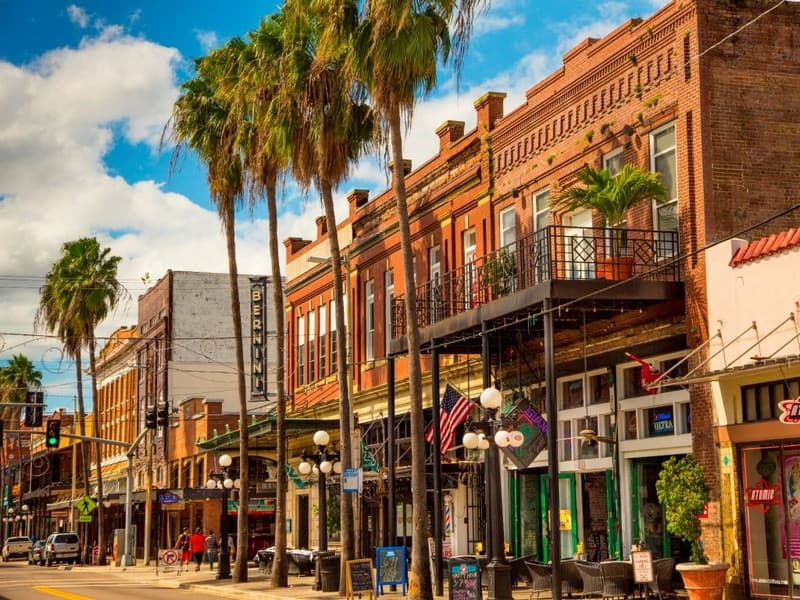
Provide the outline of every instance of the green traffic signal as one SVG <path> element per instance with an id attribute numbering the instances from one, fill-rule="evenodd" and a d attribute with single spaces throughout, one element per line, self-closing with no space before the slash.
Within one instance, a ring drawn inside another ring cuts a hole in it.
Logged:
<path id="1" fill-rule="evenodd" d="M 46 447 L 51 448 L 58 448 L 60 441 L 60 430 L 61 424 L 60 420 L 53 420 L 47 420 L 46 431 Z"/>

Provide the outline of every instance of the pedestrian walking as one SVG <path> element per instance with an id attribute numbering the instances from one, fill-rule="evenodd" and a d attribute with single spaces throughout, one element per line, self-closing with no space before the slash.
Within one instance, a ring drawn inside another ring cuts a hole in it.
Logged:
<path id="1" fill-rule="evenodd" d="M 188 567 L 190 560 L 190 539 L 189 528 L 187 527 L 182 532 L 177 541 L 175 548 L 180 550 L 181 556 L 179 568 L 179 572 L 182 570 L 188 571 Z"/>
<path id="2" fill-rule="evenodd" d="M 202 533 L 202 530 L 199 526 L 190 537 L 190 547 L 193 558 L 196 564 L 195 571 L 199 571 L 202 563 L 203 555 L 205 551 L 205 537 Z"/>
<path id="3" fill-rule="evenodd" d="M 205 549 L 211 570 L 213 571 L 215 563 L 217 559 L 219 548 L 219 544 L 218 540 L 214 534 L 213 530 L 209 530 L 208 536 L 205 539 Z"/>

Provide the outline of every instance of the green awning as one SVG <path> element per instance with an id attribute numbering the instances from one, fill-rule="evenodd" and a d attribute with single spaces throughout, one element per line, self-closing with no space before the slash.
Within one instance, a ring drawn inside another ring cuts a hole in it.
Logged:
<path id="1" fill-rule="evenodd" d="M 247 427 L 251 450 L 274 450 L 276 446 L 276 415 L 267 415 L 260 420 L 254 415 L 251 424 Z M 316 419 L 286 418 L 285 423 L 287 435 L 298 433 L 311 432 L 323 429 L 330 430 L 339 428 L 339 419 Z M 198 448 L 207 451 L 231 449 L 235 451 L 239 443 L 239 430 L 226 429 L 226 431 L 211 438 L 198 440 L 196 444 Z"/>

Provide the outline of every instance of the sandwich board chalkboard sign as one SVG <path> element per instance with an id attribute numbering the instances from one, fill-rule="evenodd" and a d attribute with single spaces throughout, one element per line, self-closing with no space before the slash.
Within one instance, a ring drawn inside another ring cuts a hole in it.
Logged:
<path id="1" fill-rule="evenodd" d="M 478 561 L 470 557 L 456 557 L 449 559 L 448 565 L 449 589 L 449 600 L 482 600 L 481 582 L 480 581 L 481 575 Z"/>
<path id="2" fill-rule="evenodd" d="M 377 574 L 376 589 L 376 595 L 380 596 L 382 592 L 382 587 L 388 585 L 402 585 L 404 597 L 407 593 L 407 573 L 406 550 L 406 546 L 395 546 L 393 547 L 380 547 L 376 548 L 376 570 Z"/>
<path id="3" fill-rule="evenodd" d="M 355 593 L 360 596 L 364 593 L 368 594 L 370 598 L 374 598 L 373 564 L 371 559 L 347 560 L 345 573 L 346 581 L 346 595 L 348 599 L 353 597 Z"/>

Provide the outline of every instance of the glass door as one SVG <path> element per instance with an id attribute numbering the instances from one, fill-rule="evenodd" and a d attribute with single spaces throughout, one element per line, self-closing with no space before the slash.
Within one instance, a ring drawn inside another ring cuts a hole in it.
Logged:
<path id="1" fill-rule="evenodd" d="M 561 548 L 561 558 L 575 557 L 578 539 L 575 473 L 559 473 L 559 521 L 557 525 Z M 540 504 L 542 508 L 541 517 L 543 556 L 544 561 L 550 560 L 550 544 L 549 537 L 551 533 L 549 525 L 550 518 L 549 499 L 549 478 L 548 474 L 541 474 L 540 479 Z"/>

